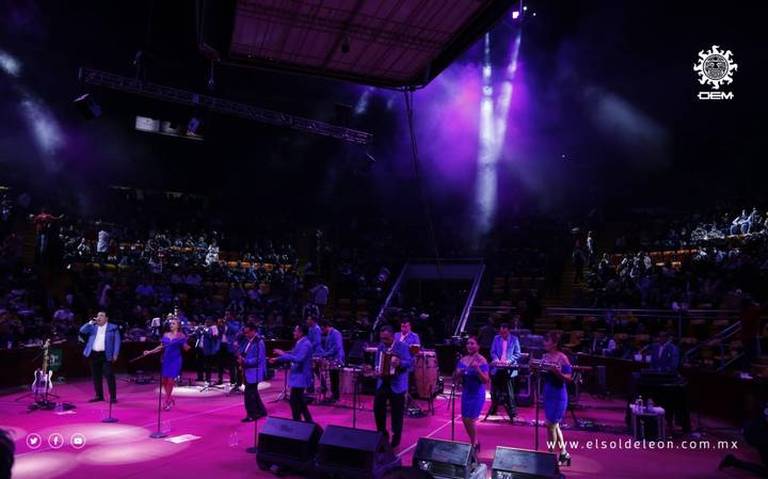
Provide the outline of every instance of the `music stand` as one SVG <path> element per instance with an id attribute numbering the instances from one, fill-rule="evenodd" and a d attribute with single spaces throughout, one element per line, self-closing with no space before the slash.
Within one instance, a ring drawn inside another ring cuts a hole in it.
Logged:
<path id="1" fill-rule="evenodd" d="M 275 399 L 270 402 L 272 403 L 281 401 L 285 401 L 289 400 L 288 376 L 288 367 L 280 367 L 280 369 L 285 369 L 284 373 L 283 388 L 282 390 Z"/>

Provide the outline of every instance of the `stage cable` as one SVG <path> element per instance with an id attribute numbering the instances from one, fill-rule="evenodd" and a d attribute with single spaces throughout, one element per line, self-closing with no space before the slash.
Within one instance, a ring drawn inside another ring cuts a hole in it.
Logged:
<path id="1" fill-rule="evenodd" d="M 428 196 L 425 190 L 420 159 L 418 152 L 418 144 L 414 126 L 413 89 L 406 89 L 404 92 L 406 110 L 411 147 L 414 174 L 416 178 L 425 219 L 437 267 L 438 274 L 441 275 L 441 260 L 433 223 L 430 204 Z"/>

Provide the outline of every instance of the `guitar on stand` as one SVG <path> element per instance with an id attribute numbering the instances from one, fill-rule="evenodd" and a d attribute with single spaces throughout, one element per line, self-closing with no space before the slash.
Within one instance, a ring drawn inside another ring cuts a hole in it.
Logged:
<path id="1" fill-rule="evenodd" d="M 52 410 L 56 408 L 57 404 L 49 400 L 52 397 L 58 397 L 51 393 L 53 386 L 52 378 L 53 372 L 49 367 L 50 363 L 50 348 L 52 344 L 51 339 L 47 339 L 42 347 L 42 365 L 33 373 L 33 382 L 31 386 L 31 392 L 35 402 L 29 406 L 29 411 L 40 410 Z M 75 408 L 69 404 L 62 404 L 62 408 L 66 410 Z M 58 341 L 54 344 L 59 344 L 65 341 Z"/>
<path id="2" fill-rule="evenodd" d="M 52 378 L 53 371 L 49 370 L 49 359 L 50 339 L 47 339 L 42 347 L 43 351 L 43 358 L 42 367 L 36 370 L 33 375 L 33 382 L 31 388 L 36 404 L 42 409 L 46 409 L 46 407 L 49 403 L 48 396 L 53 387 Z"/>

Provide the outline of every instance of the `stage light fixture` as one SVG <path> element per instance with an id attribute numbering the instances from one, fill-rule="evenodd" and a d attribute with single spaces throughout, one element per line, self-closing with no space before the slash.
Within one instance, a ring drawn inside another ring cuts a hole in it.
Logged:
<path id="1" fill-rule="evenodd" d="M 100 117 L 102 113 L 102 109 L 101 107 L 90 93 L 86 93 L 75 99 L 73 103 L 80 113 L 87 119 L 91 119 Z"/>
<path id="2" fill-rule="evenodd" d="M 202 125 L 202 121 L 198 116 L 194 116 L 190 118 L 190 119 L 187 125 L 186 134 L 189 135 L 197 135 L 199 130 Z"/>

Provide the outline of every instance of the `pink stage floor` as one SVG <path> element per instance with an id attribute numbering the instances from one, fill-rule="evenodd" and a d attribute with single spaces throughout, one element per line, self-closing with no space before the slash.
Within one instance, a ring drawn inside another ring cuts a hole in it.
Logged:
<path id="1" fill-rule="evenodd" d="M 70 415 L 50 411 L 27 412 L 28 399 L 16 401 L 23 393 L 7 394 L 0 397 L 0 427 L 10 429 L 16 440 L 17 454 L 13 477 L 17 479 L 36 478 L 126 478 L 225 477 L 229 479 L 273 476 L 258 470 L 254 456 L 244 450 L 253 444 L 254 425 L 239 422 L 244 415 L 241 395 L 229 397 L 218 391 L 199 393 L 197 388 L 185 388 L 179 391 L 174 409 L 162 416 L 162 428 L 170 431 L 169 438 L 192 434 L 195 439 L 179 443 L 148 437 L 156 427 L 156 385 L 139 385 L 119 380 L 118 391 L 119 402 L 112 413 L 120 422 L 106 425 L 100 421 L 106 416 L 106 403 L 89 404 L 85 401 L 93 395 L 91 382 L 83 380 L 67 385 L 57 386 L 55 391 L 62 399 L 78 406 Z M 749 477 L 744 473 L 731 470 L 721 472 L 716 468 L 722 456 L 728 452 L 750 460 L 758 460 L 753 450 L 739 442 L 737 450 L 592 450 L 572 448 L 573 465 L 562 470 L 567 478 L 599 477 L 624 478 L 672 477 L 676 478 Z M 398 450 L 404 464 L 409 464 L 417 439 L 424 436 L 442 439 L 451 439 L 451 419 L 447 399 L 437 398 L 435 415 L 422 418 L 406 418 L 403 443 Z M 534 449 L 534 428 L 524 424 L 516 425 L 490 421 L 479 425 L 482 460 L 490 465 L 496 445 Z M 616 429 L 624 422 L 621 401 L 594 400 L 585 395 L 583 399 L 587 406 L 577 411 L 578 417 Z M 352 426 L 352 412 L 350 408 L 310 405 L 314 419 L 322 426 L 333 424 Z M 278 378 L 261 391 L 271 415 L 286 417 L 290 415 L 287 401 L 273 402 L 282 388 L 282 378 Z M 566 440 L 627 440 L 629 435 L 609 432 L 576 431 L 569 428 L 565 430 Z M 704 439 L 715 443 L 719 440 L 735 439 L 734 432 L 720 429 L 713 421 L 704 420 Z M 374 429 L 369 397 L 364 397 L 367 408 L 358 412 L 358 428 Z M 60 433 L 64 445 L 56 450 L 48 445 L 48 438 L 54 433 Z M 40 434 L 41 446 L 33 451 L 27 444 L 28 434 Z M 72 435 L 78 433 L 85 437 L 85 446 L 77 450 L 70 443 Z M 520 419 L 530 422 L 534 414 L 533 408 L 520 408 Z M 456 421 L 455 440 L 467 440 L 460 422 Z M 542 450 L 545 446 L 545 429 L 541 428 Z"/>

